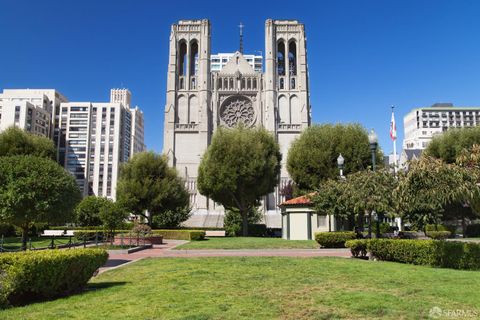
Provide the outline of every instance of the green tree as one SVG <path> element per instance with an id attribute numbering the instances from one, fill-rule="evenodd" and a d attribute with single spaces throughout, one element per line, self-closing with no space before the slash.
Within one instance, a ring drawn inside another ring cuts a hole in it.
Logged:
<path id="1" fill-rule="evenodd" d="M 108 233 L 113 242 L 113 240 L 115 231 L 123 222 L 128 216 L 128 214 L 123 207 L 109 199 L 105 199 L 100 206 L 99 217 L 103 224 L 104 228 Z"/>
<path id="2" fill-rule="evenodd" d="M 100 217 L 100 211 L 103 205 L 108 201 L 106 198 L 94 196 L 88 196 L 83 199 L 77 206 L 75 209 L 75 219 L 77 223 L 81 226 L 98 226 L 102 224 Z"/>
<path id="3" fill-rule="evenodd" d="M 371 153 L 368 140 L 368 134 L 365 128 L 358 124 L 326 124 L 322 125 L 315 125 L 305 130 L 292 144 L 288 152 L 287 167 L 289 173 L 298 188 L 305 191 L 310 190 L 316 190 L 322 181 L 338 177 L 337 158 L 341 153 L 345 159 L 344 173 L 347 174 L 367 169 L 371 164 Z M 378 148 L 377 155 L 377 159 L 382 159 L 382 153 Z"/>
<path id="4" fill-rule="evenodd" d="M 216 130 L 211 143 L 203 157 L 199 167 L 197 185 L 200 193 L 223 205 L 226 210 L 238 210 L 242 216 L 243 236 L 248 235 L 248 212 L 258 205 L 261 197 L 273 191 L 277 184 L 280 171 L 281 156 L 278 145 L 272 135 L 262 128 L 250 129 L 240 126 L 233 129 L 220 128 Z"/>
<path id="5" fill-rule="evenodd" d="M 367 170 L 357 172 L 346 177 L 347 184 L 346 189 L 346 196 L 343 198 L 350 203 L 358 217 L 360 229 L 363 229 L 363 219 L 365 212 L 368 216 L 368 231 L 370 237 L 372 230 L 372 215 L 375 211 L 378 217 L 394 212 L 395 200 L 392 195 L 397 185 L 397 181 L 393 175 L 387 170 L 380 169 L 375 171 Z M 379 235 L 379 220 L 377 217 L 377 238 Z"/>
<path id="6" fill-rule="evenodd" d="M 55 161 L 55 148 L 52 140 L 28 133 L 16 127 L 11 127 L 0 133 L 0 156 L 28 155 L 32 155 L 51 159 Z"/>
<path id="7" fill-rule="evenodd" d="M 347 180 L 339 180 L 329 179 L 321 184 L 319 189 L 311 197 L 313 203 L 316 211 L 319 214 L 328 216 L 328 223 L 329 231 L 332 231 L 331 218 L 333 217 L 347 220 L 352 213 L 347 191 Z"/>
<path id="8" fill-rule="evenodd" d="M 180 227 L 181 223 L 189 219 L 191 215 L 191 211 L 189 207 L 185 207 L 175 210 L 166 210 L 162 212 L 162 214 L 153 217 L 153 223 L 154 227 L 162 229 L 163 228 L 175 228 Z"/>
<path id="9" fill-rule="evenodd" d="M 149 226 L 152 226 L 153 218 L 160 215 L 176 212 L 185 217 L 182 213 L 184 210 L 188 210 L 189 200 L 189 194 L 185 187 L 183 179 L 178 177 L 176 169 L 168 166 L 167 157 L 163 155 L 159 155 L 152 152 L 143 152 L 136 155 L 121 167 L 119 179 L 117 185 L 117 200 L 126 210 L 134 214 L 142 216 L 147 219 Z"/>
<path id="10" fill-rule="evenodd" d="M 432 139 L 423 153 L 422 155 L 441 159 L 447 163 L 455 163 L 458 156 L 460 156 L 464 149 L 470 150 L 474 144 L 480 144 L 480 127 L 471 127 L 473 128 L 451 129 Z"/>
<path id="11" fill-rule="evenodd" d="M 454 164 L 448 164 L 441 160 L 427 156 L 423 156 L 420 160 L 410 162 L 408 173 L 401 175 L 398 187 L 395 191 L 395 197 L 404 218 L 409 221 L 420 230 L 425 230 L 426 224 L 439 224 L 442 218 L 445 206 L 450 203 L 461 199 L 465 195 L 471 185 L 468 181 L 467 177 L 468 173 L 460 167 Z"/>
<path id="12" fill-rule="evenodd" d="M 26 250 L 28 231 L 31 225 L 36 222 L 59 223 L 69 222 L 73 220 L 73 212 L 75 205 L 81 200 L 81 194 L 73 176 L 53 161 L 48 159 L 34 156 L 5 156 L 0 158 L 0 220 L 13 224 L 22 229 L 22 248 Z"/>

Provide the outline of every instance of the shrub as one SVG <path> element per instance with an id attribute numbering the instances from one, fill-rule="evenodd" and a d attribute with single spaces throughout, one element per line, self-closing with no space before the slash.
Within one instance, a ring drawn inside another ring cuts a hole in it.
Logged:
<path id="1" fill-rule="evenodd" d="M 177 228 L 184 222 L 190 218 L 191 212 L 190 208 L 179 208 L 176 210 L 167 210 L 159 214 L 153 216 L 153 226 L 157 228 Z"/>
<path id="2" fill-rule="evenodd" d="M 162 235 L 164 239 L 189 240 L 203 240 L 205 237 L 205 231 L 201 230 L 152 230 L 152 233 L 156 235 Z"/>
<path id="3" fill-rule="evenodd" d="M 480 237 L 480 224 L 470 224 L 472 225 L 467 225 L 465 235 L 467 237 Z"/>
<path id="4" fill-rule="evenodd" d="M 266 224 L 249 224 L 248 227 L 248 235 L 250 236 L 259 237 L 263 237 L 267 235 L 267 229 Z"/>
<path id="5" fill-rule="evenodd" d="M 426 225 L 426 231 L 449 231 L 453 236 L 456 232 L 457 226 L 455 225 L 445 225 L 439 224 L 435 225 L 433 224 L 430 224 Z"/>
<path id="6" fill-rule="evenodd" d="M 242 234 L 242 218 L 238 210 L 228 210 L 224 217 L 224 226 L 227 236 L 237 236 Z M 255 208 L 248 213 L 248 229 L 250 229 L 250 226 L 254 225 L 260 222 L 262 217 L 260 212 Z M 249 230 L 249 235 L 253 235 L 250 232 Z"/>
<path id="7" fill-rule="evenodd" d="M 450 237 L 451 236 L 451 232 L 449 231 L 427 231 L 426 234 L 426 236 L 432 239 L 439 240 L 444 240 Z"/>
<path id="8" fill-rule="evenodd" d="M 394 231 L 394 228 L 387 223 L 380 223 L 380 234 L 391 233 Z M 376 234 L 376 227 L 377 229 L 376 223 L 372 223 L 372 234 Z M 368 226 L 367 227 L 366 225 L 365 230 L 368 230 Z"/>
<path id="9" fill-rule="evenodd" d="M 14 225 L 6 223 L 0 223 L 0 238 L 3 234 L 4 237 L 12 237 L 16 235 L 16 230 Z"/>
<path id="10" fill-rule="evenodd" d="M 354 240 L 347 240 L 345 243 L 345 247 L 350 248 L 353 257 L 358 258 L 365 258 L 367 255 L 367 248 L 368 240 L 366 239 L 358 239 Z"/>
<path id="11" fill-rule="evenodd" d="M 321 232 L 315 233 L 315 240 L 319 243 L 321 247 L 330 248 L 344 248 L 346 240 L 351 240 L 356 238 L 355 232 L 351 231 L 345 232 Z"/>
<path id="12" fill-rule="evenodd" d="M 420 265 L 425 265 L 437 267 L 442 267 L 458 269 L 480 270 L 480 244 L 452 241 L 420 240 L 402 240 L 380 239 L 373 239 L 368 241 L 367 246 L 367 250 L 376 258 L 380 260 L 391 261 Z"/>
<path id="13" fill-rule="evenodd" d="M 2 276 L 2 284 L 0 287 L 0 306 L 4 307 L 13 304 L 24 303 L 35 299 L 50 298 L 71 293 L 79 290 L 84 287 L 97 269 L 106 263 L 108 255 L 105 250 L 95 249 L 77 249 L 73 250 L 60 250 L 30 251 L 18 253 L 4 253 L 0 255 L 0 273 Z"/>
<path id="14" fill-rule="evenodd" d="M 151 227 L 145 224 L 136 223 L 132 229 L 131 232 L 137 234 L 150 234 L 152 230 Z"/>

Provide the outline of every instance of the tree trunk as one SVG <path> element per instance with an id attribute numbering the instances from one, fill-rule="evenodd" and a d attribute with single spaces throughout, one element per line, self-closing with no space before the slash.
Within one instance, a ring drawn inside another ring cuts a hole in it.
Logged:
<path id="1" fill-rule="evenodd" d="M 248 237 L 248 211 L 246 210 L 240 210 L 240 211 L 242 218 L 242 236 L 246 237 L 247 235 Z"/>
<path id="2" fill-rule="evenodd" d="M 331 216 L 329 213 L 327 216 L 328 220 L 329 230 L 329 232 L 333 231 L 331 229 Z"/>
<path id="3" fill-rule="evenodd" d="M 22 229 L 22 250 L 25 251 L 27 250 L 28 231 L 29 230 L 28 226 L 23 226 Z"/>
<path id="4" fill-rule="evenodd" d="M 466 228 L 467 228 L 465 216 L 462 216 L 462 223 L 461 221 L 462 226 L 462 230 L 463 238 L 466 238 Z"/>
<path id="5" fill-rule="evenodd" d="M 368 214 L 368 238 L 371 238 L 372 236 L 372 214 L 371 210 Z"/>

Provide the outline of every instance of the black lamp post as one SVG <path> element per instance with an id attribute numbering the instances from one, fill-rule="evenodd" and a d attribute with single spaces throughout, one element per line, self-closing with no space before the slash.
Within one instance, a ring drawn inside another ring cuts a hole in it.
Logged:
<path id="1" fill-rule="evenodd" d="M 372 129 L 368 135 L 368 137 L 370 148 L 372 155 L 372 170 L 375 171 L 376 167 L 376 152 L 378 145 L 378 137 L 374 130 Z"/>
<path id="2" fill-rule="evenodd" d="M 368 137 L 370 148 L 372 155 L 372 170 L 375 171 L 376 169 L 376 152 L 378 145 L 378 137 L 374 130 L 372 129 L 369 134 Z M 379 213 L 376 213 L 376 238 L 380 238 L 380 226 Z M 371 236 L 371 228 L 369 231 L 369 235 Z M 370 224 L 371 226 L 371 221 Z"/>
<path id="3" fill-rule="evenodd" d="M 343 156 L 340 154 L 337 159 L 337 163 L 340 173 L 340 178 L 343 178 L 343 174 L 344 160 Z"/>

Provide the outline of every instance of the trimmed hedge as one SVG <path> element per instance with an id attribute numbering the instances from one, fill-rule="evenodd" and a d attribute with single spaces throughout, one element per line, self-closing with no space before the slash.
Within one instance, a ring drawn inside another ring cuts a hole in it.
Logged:
<path id="1" fill-rule="evenodd" d="M 152 230 L 153 235 L 154 234 L 161 235 L 166 239 L 185 240 L 203 240 L 205 237 L 205 231 L 203 230 L 172 230 L 166 229 L 164 230 Z"/>
<path id="2" fill-rule="evenodd" d="M 364 258 L 367 256 L 368 250 L 367 252 L 368 239 L 358 239 L 354 240 L 349 240 L 345 242 L 345 247 L 350 249 L 353 257 L 358 258 Z"/>
<path id="3" fill-rule="evenodd" d="M 427 231 L 426 234 L 426 236 L 432 239 L 439 240 L 444 240 L 450 237 L 451 236 L 451 232 L 449 231 Z"/>
<path id="4" fill-rule="evenodd" d="M 467 237 L 480 237 L 480 224 L 470 224 L 472 225 L 467 225 L 465 235 Z"/>
<path id="5" fill-rule="evenodd" d="M 321 232 L 315 233 L 315 240 L 319 243 L 321 247 L 328 248 L 344 248 L 346 240 L 351 240 L 356 239 L 356 234 L 352 231 L 347 231 L 345 232 Z"/>
<path id="6" fill-rule="evenodd" d="M 367 250 L 376 258 L 380 260 L 397 262 L 420 265 L 424 265 L 457 269 L 476 270 L 480 270 L 480 244 L 452 241 L 422 240 L 402 240 L 380 239 L 372 239 L 368 241 Z"/>
<path id="7" fill-rule="evenodd" d="M 78 291 L 84 287 L 97 269 L 106 263 L 108 256 L 106 250 L 96 249 L 77 249 L 73 250 L 57 250 L 31 251 L 16 253 L 4 253 L 0 254 L 0 273 L 1 277 L 0 294 L 0 307 L 6 307 L 9 305 L 22 304 L 33 300 L 45 298 L 50 298 L 67 294 Z"/>

